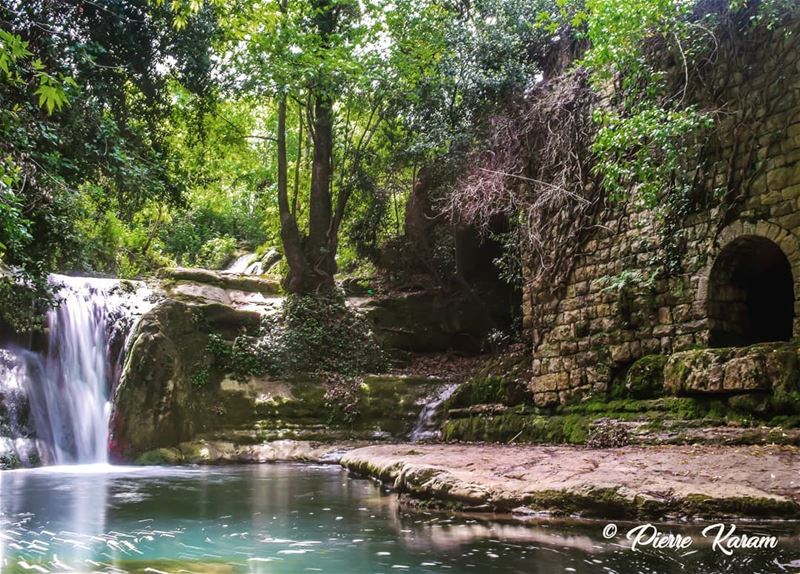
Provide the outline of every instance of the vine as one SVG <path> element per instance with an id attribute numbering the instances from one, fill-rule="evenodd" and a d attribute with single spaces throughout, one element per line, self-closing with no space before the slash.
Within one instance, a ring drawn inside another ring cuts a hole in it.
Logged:
<path id="1" fill-rule="evenodd" d="M 491 135 L 487 149 L 478 152 L 470 163 L 475 166 L 461 181 L 450 196 L 447 208 L 452 218 L 470 222 L 486 233 L 490 233 L 492 220 L 499 212 L 506 215 L 516 224 L 520 255 L 531 270 L 528 279 L 543 285 L 557 285 L 568 274 L 584 233 L 593 227 L 595 216 L 605 204 L 603 190 L 591 173 L 589 149 L 596 130 L 591 113 L 597 98 L 589 86 L 587 73 L 578 69 L 543 83 L 529 96 L 520 100 L 507 114 L 495 116 L 491 123 Z"/>
<path id="2" fill-rule="evenodd" d="M 571 47 L 583 44 L 584 52 L 572 60 L 570 71 L 543 82 L 506 114 L 493 119 L 488 147 L 474 156 L 473 169 L 463 178 L 450 198 L 450 213 L 488 232 L 490 219 L 498 213 L 517 218 L 527 279 L 536 290 L 554 293 L 563 285 L 586 231 L 595 229 L 606 207 L 645 209 L 654 215 L 660 242 L 651 263 L 665 276 L 680 273 L 683 248 L 682 228 L 687 215 L 698 208 L 721 206 L 720 229 L 734 217 L 756 178 L 764 172 L 766 160 L 757 156 L 769 127 L 766 123 L 788 92 L 784 68 L 796 69 L 800 35 L 784 23 L 800 9 L 797 3 L 781 0 L 714 2 L 682 2 L 675 0 L 578 0 L 559 3 L 560 12 L 543 17 L 538 24 L 574 38 Z M 729 71 L 757 69 L 764 65 L 763 75 L 775 81 L 765 83 L 762 94 L 738 93 L 739 102 L 726 99 L 737 76 Z M 774 41 L 780 47 L 765 65 L 753 61 L 753 54 L 762 54 L 764 38 Z M 719 139 L 732 137 L 735 147 L 724 152 Z M 707 189 L 709 181 L 724 181 L 720 188 Z M 772 130 L 770 141 L 778 141 L 783 135 Z"/>

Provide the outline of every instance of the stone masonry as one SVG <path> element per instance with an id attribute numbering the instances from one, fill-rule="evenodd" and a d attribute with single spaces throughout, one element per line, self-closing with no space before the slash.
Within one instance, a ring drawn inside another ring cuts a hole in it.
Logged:
<path id="1" fill-rule="evenodd" d="M 746 314 L 757 294 L 765 308 L 749 312 L 757 323 L 759 314 L 776 312 L 787 321 L 785 332 L 774 337 L 783 339 L 800 335 L 800 133 L 800 69 L 797 39 L 800 23 L 794 21 L 792 40 L 763 33 L 764 41 L 744 67 L 719 72 L 730 76 L 727 97 L 733 109 L 747 110 L 721 117 L 718 141 L 702 184 L 708 192 L 723 188 L 731 168 L 749 160 L 742 151 L 747 142 L 756 142 L 752 168 L 744 165 L 743 194 L 730 224 L 721 225 L 726 209 L 724 199 L 697 209 L 682 221 L 678 235 L 680 246 L 680 272 L 668 278 L 659 278 L 657 254 L 661 242 L 653 212 L 628 206 L 628 213 L 611 212 L 600 221 L 596 232 L 584 242 L 567 282 L 556 297 L 534 284 L 526 285 L 523 295 L 524 327 L 533 344 L 533 369 L 531 387 L 537 405 L 547 406 L 604 393 L 615 374 L 647 354 L 667 354 L 699 347 L 718 346 L 713 340 L 747 340 Z M 785 265 L 787 281 L 782 294 L 769 291 L 782 280 L 780 265 Z M 783 310 L 774 311 L 783 299 L 788 298 Z M 747 293 L 743 285 L 755 285 L 753 293 Z M 743 130 L 743 117 L 752 116 Z"/>

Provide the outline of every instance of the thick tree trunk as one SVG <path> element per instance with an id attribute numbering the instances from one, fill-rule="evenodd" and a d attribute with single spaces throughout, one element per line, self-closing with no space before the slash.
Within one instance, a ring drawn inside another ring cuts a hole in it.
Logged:
<path id="1" fill-rule="evenodd" d="M 278 110 L 277 150 L 278 162 L 278 199 L 281 228 L 281 237 L 288 266 L 289 272 L 284 282 L 284 286 L 288 292 L 305 292 L 304 278 L 309 272 L 309 265 L 303 249 L 303 238 L 298 228 L 295 216 L 292 212 L 289 202 L 288 193 L 288 182 L 287 171 L 288 167 L 286 151 L 286 99 L 284 95 L 279 99 Z"/>
<path id="2" fill-rule="evenodd" d="M 281 236 L 289 269 L 283 285 L 287 291 L 297 293 L 310 293 L 334 286 L 335 258 L 337 246 L 338 220 L 334 222 L 331 184 L 332 180 L 333 132 L 334 122 L 333 107 L 334 101 L 328 90 L 329 78 L 320 77 L 311 91 L 312 97 L 309 112 L 309 130 L 313 143 L 308 233 L 306 237 L 300 233 L 296 218 L 296 207 L 289 201 L 288 190 L 286 146 L 286 98 L 282 98 L 279 104 L 278 131 L 278 169 L 279 207 L 281 218 Z M 330 0 L 315 0 L 314 22 L 321 39 L 322 50 L 329 47 L 330 39 L 336 28 L 336 4 Z"/>
<path id="3" fill-rule="evenodd" d="M 304 238 L 299 232 L 297 222 L 288 197 L 285 126 L 285 102 L 279 106 L 278 167 L 279 208 L 281 215 L 281 235 L 289 269 L 283 285 L 286 290 L 295 293 L 311 293 L 334 286 L 334 275 L 336 271 L 336 229 L 332 220 L 332 203 L 331 190 L 333 138 L 333 121 L 332 100 L 327 97 L 318 96 L 314 104 L 312 130 L 314 146 L 312 162 L 311 187 L 309 197 L 309 220 L 308 235 Z"/>
<path id="4" fill-rule="evenodd" d="M 336 247 L 336 231 L 333 226 L 331 189 L 333 142 L 333 101 L 328 95 L 318 95 L 314 105 L 314 144 L 310 197 L 308 242 L 306 252 L 312 264 L 316 277 L 310 279 L 315 288 L 334 286 L 333 277 L 336 271 L 335 255 Z"/>

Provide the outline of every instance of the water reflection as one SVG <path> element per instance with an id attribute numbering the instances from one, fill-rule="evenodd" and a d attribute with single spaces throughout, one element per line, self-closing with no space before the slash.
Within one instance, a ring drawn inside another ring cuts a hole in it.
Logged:
<path id="1" fill-rule="evenodd" d="M 778 551 L 742 553 L 728 560 L 700 544 L 687 551 L 633 552 L 618 540 L 607 542 L 600 535 L 603 523 L 539 521 L 524 525 L 499 521 L 478 521 L 471 517 L 402 512 L 397 499 L 370 481 L 349 479 L 338 467 L 287 465 L 262 465 L 249 467 L 184 469 L 131 469 L 105 466 L 50 468 L 0 473 L 0 566 L 3 572 L 58 572 L 237 573 L 290 573 L 323 571 L 327 573 L 391 572 L 517 572 L 551 574 L 555 572 L 601 573 L 742 572 L 780 572 L 793 558 L 798 534 L 785 526 L 766 526 L 784 537 Z"/>

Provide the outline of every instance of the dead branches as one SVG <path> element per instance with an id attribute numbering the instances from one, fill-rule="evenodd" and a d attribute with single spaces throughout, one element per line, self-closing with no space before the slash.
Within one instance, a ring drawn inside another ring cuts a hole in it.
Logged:
<path id="1" fill-rule="evenodd" d="M 526 279 L 554 289 L 561 284 L 571 269 L 571 262 L 584 234 L 593 224 L 598 210 L 604 203 L 602 187 L 593 181 L 591 173 L 591 146 L 596 128 L 592 119 L 592 109 L 598 98 L 589 87 L 585 71 L 575 71 L 544 82 L 506 114 L 493 117 L 489 145 L 470 160 L 471 170 L 462 178 L 449 198 L 447 210 L 454 219 L 470 223 L 487 232 L 494 217 L 502 213 L 520 226 L 521 252 L 530 271 Z"/>

